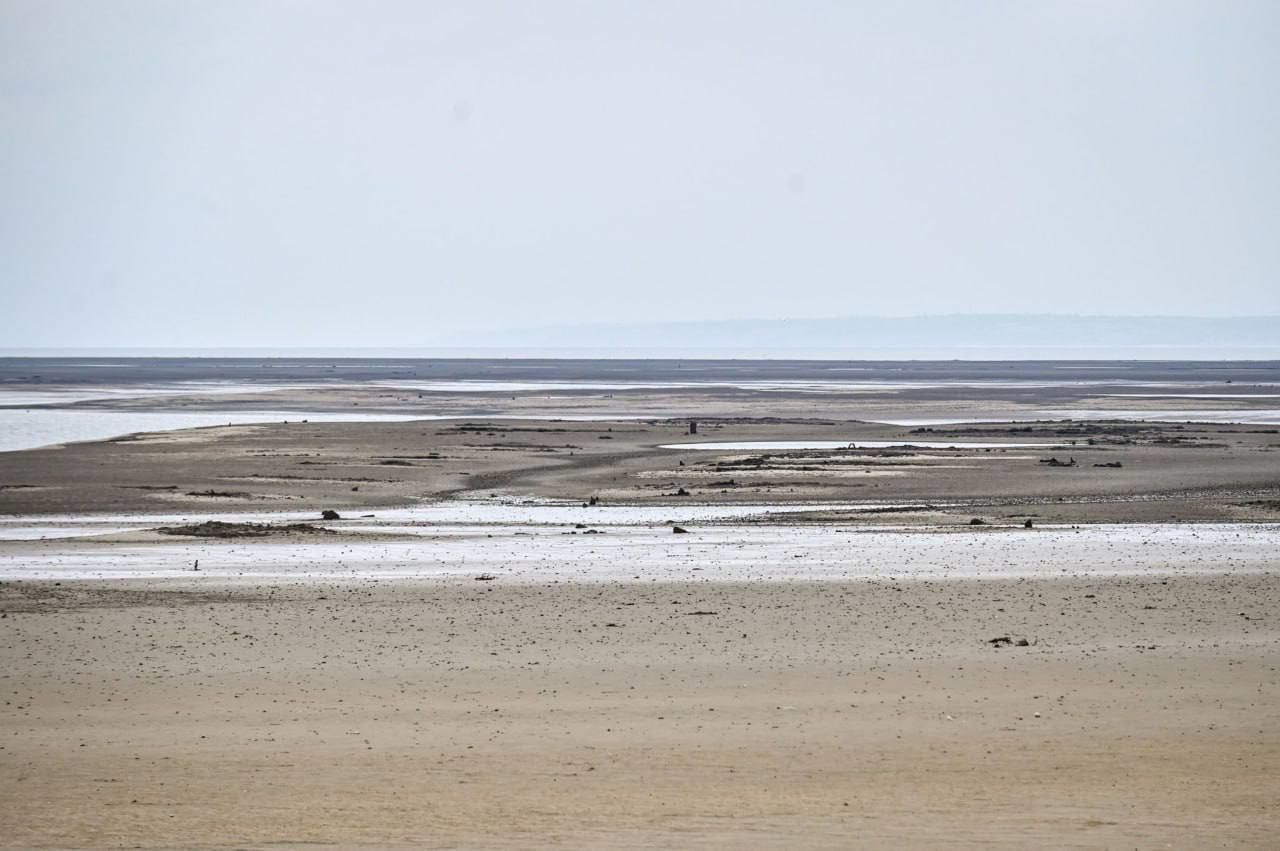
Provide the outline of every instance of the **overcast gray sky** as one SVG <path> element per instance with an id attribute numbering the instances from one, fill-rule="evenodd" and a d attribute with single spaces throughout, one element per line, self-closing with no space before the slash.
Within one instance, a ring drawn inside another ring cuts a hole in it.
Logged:
<path id="1" fill-rule="evenodd" d="M 1280 314 L 1280 2 L 632 2 L 128 2 L 0 0 L 0 346 L 434 345 L 484 339 L 497 328 L 578 322 L 961 312 Z"/>

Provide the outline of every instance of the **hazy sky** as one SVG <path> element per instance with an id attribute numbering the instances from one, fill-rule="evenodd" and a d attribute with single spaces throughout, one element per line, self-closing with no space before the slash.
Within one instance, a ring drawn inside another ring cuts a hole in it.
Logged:
<path id="1" fill-rule="evenodd" d="M 998 311 L 1195 314 L 1280 313 L 1280 2 L 723 2 L 166 2 L 0 0 L 0 346 L 434 345 L 488 339 L 468 332 L 569 322 Z"/>

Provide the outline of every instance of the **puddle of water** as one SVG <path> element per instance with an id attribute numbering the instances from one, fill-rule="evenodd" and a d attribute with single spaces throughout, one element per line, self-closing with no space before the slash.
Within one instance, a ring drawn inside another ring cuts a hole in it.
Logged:
<path id="1" fill-rule="evenodd" d="M 162 432 L 201 427 L 288 422 L 300 422 L 305 419 L 314 422 L 406 421 L 422 418 L 417 416 L 388 414 L 304 413 L 289 411 L 223 412 L 198 412 L 130 411 L 87 409 L 0 409 L 0 451 L 11 451 L 77 442 L 111 439 L 137 433 Z"/>
<path id="2" fill-rule="evenodd" d="M 793 450 L 816 449 L 820 450 L 896 448 L 900 447 L 930 449 L 1002 449 L 1063 447 L 1071 444 L 1058 442 L 1054 443 L 946 441 L 880 440 L 839 441 L 827 440 L 768 440 L 762 441 L 740 441 L 666 444 L 660 447 L 666 449 L 731 451 L 778 450 Z"/>
<path id="3" fill-rule="evenodd" d="M 905 427 L 912 427 L 968 424 L 1010 422 L 1011 420 L 993 416 L 985 417 L 963 418 L 915 418 L 887 419 L 879 418 L 867 422 Z"/>

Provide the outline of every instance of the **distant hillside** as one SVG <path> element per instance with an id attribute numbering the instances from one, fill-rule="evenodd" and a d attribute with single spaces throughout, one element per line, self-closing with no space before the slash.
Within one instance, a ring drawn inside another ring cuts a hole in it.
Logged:
<path id="1" fill-rule="evenodd" d="M 1027 349 L 1280 349 L 1280 316 L 1230 317 L 1088 316 L 992 314 L 895 317 L 659 322 L 655 323 L 585 325 L 527 329 L 503 334 L 496 345 L 536 347 L 726 349 L 754 348 L 781 349 L 993 349 L 1005 347 Z"/>

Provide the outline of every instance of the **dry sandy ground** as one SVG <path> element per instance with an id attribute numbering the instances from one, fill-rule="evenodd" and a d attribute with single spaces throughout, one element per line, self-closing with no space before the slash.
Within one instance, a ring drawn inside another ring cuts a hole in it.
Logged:
<path id="1" fill-rule="evenodd" d="M 0 587 L 0 845 L 7 847 L 745 847 L 1274 848 L 1280 827 L 1280 688 L 1277 665 L 1280 575 L 1267 574 L 1005 581 L 505 586 L 467 581 L 435 584 L 281 585 L 233 589 L 215 584 L 10 583 Z M 991 646 L 997 636 L 1028 639 L 1028 646 Z"/>

